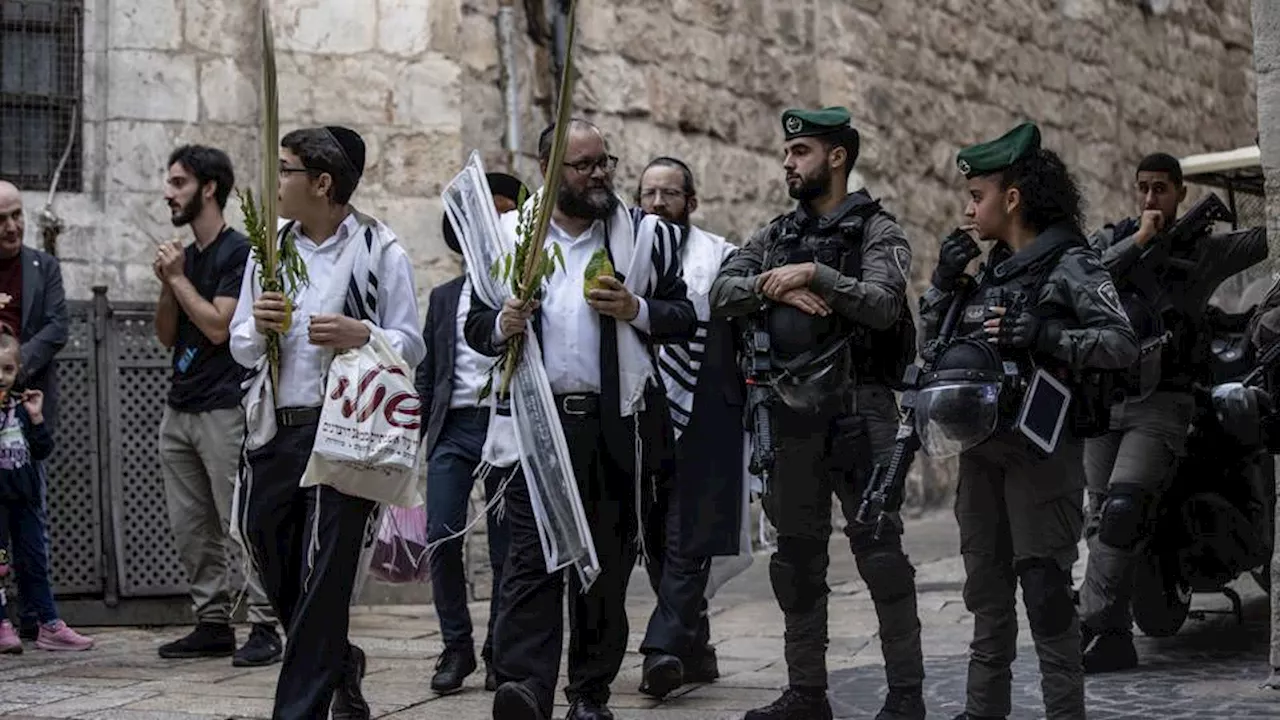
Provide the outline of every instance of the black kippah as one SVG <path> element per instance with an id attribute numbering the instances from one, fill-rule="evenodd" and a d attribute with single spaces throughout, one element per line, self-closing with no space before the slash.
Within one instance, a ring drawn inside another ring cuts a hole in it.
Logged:
<path id="1" fill-rule="evenodd" d="M 324 126 L 327 132 L 337 145 L 344 159 L 357 178 L 362 177 L 366 158 L 366 146 L 360 135 L 351 129 L 340 126 Z"/>

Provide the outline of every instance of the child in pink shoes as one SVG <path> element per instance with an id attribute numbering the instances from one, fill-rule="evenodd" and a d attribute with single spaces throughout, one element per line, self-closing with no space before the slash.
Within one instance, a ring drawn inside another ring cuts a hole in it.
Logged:
<path id="1" fill-rule="evenodd" d="M 57 615 L 48 574 L 49 556 L 46 540 L 47 531 L 43 509 L 44 479 L 39 463 L 53 452 L 53 440 L 43 420 L 43 394 L 36 390 L 16 391 L 14 387 L 20 368 L 20 344 L 6 327 L 0 326 L 0 482 L 0 654 L 17 654 L 23 651 L 23 644 L 8 619 L 3 585 L 14 573 L 24 605 L 35 610 L 40 622 L 36 648 L 50 651 L 79 651 L 91 648 L 94 641 L 70 629 Z"/>

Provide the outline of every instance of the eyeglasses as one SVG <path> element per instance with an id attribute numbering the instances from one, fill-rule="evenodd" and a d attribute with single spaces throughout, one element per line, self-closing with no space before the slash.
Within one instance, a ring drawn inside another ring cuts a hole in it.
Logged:
<path id="1" fill-rule="evenodd" d="M 283 175 L 295 173 L 308 173 L 312 171 L 309 168 L 303 167 L 294 167 L 286 165 L 284 162 L 280 162 L 278 169 L 278 174 Z"/>
<path id="2" fill-rule="evenodd" d="M 616 168 L 618 161 L 616 156 L 609 155 L 593 159 L 589 158 L 573 163 L 564 162 L 564 165 L 573 169 L 581 174 L 588 174 L 598 167 L 606 173 L 612 173 Z"/>
<path id="3" fill-rule="evenodd" d="M 673 199 L 682 199 L 686 197 L 686 193 L 682 190 L 659 188 L 648 188 L 641 191 L 640 197 L 645 200 L 649 200 L 657 198 L 665 197 Z"/>

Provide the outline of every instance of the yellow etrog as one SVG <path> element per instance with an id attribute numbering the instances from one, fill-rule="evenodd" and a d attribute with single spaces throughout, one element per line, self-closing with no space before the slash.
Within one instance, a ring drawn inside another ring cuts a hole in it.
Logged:
<path id="1" fill-rule="evenodd" d="M 614 276 L 614 269 L 605 249 L 601 248 L 595 251 L 591 257 L 584 272 L 583 293 L 586 298 L 591 290 L 603 288 L 597 279 L 602 275 Z"/>

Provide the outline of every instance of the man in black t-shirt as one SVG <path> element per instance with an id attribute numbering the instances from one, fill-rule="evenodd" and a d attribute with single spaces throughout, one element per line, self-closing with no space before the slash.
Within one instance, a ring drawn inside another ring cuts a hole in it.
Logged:
<path id="1" fill-rule="evenodd" d="M 170 156 L 165 196 L 175 227 L 190 225 L 195 241 L 184 249 L 179 239 L 158 247 L 153 268 L 163 286 L 155 317 L 156 336 L 173 351 L 173 379 L 160 429 L 159 449 L 170 520 L 177 548 L 188 575 L 198 625 L 189 635 L 161 647 L 158 654 L 167 659 L 234 655 L 235 666 L 260 666 L 280 661 L 282 649 L 272 608 L 248 563 L 241 564 L 247 577 L 248 618 L 253 625 L 248 641 L 237 651 L 231 621 L 233 597 L 228 580 L 229 560 L 244 551 L 229 553 L 229 518 L 245 428 L 242 400 L 245 370 L 233 360 L 228 347 L 229 330 L 250 249 L 246 236 L 226 226 L 222 212 L 235 180 L 230 160 L 221 150 L 199 146 L 183 146 Z"/>

